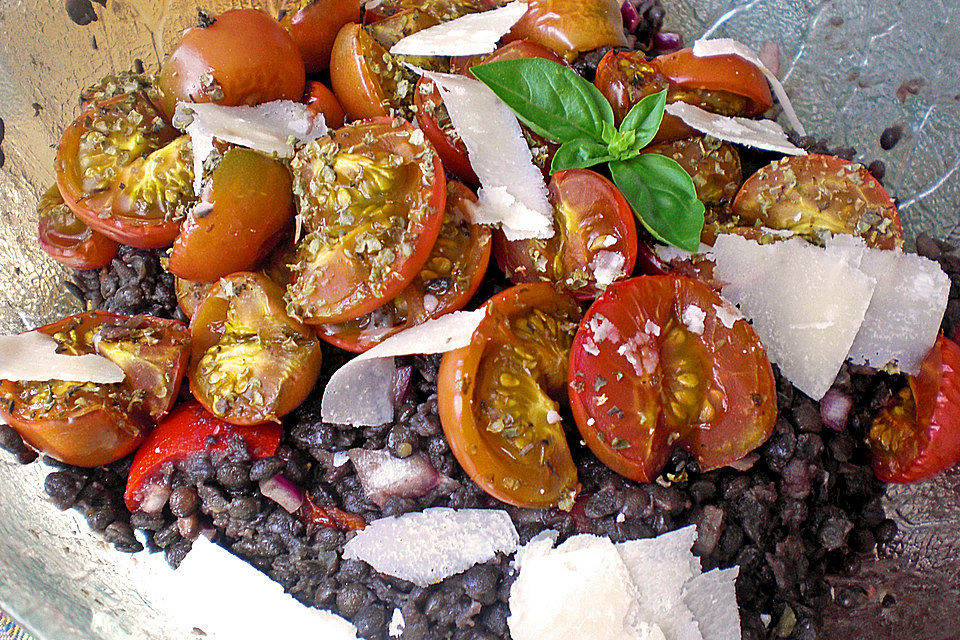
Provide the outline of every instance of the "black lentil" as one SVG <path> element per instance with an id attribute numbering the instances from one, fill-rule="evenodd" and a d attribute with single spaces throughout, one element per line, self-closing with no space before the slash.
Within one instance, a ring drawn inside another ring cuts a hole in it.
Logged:
<path id="1" fill-rule="evenodd" d="M 91 0 L 65 0 L 65 9 L 70 19 L 77 25 L 84 26 L 89 24 L 98 20 L 98 16 L 92 5 Z"/>

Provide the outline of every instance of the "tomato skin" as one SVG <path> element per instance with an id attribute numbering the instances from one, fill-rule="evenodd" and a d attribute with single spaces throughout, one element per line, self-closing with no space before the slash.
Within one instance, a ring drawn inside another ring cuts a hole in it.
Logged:
<path id="1" fill-rule="evenodd" d="M 147 485 L 173 470 L 173 465 L 191 456 L 207 452 L 222 452 L 229 448 L 232 439 L 239 437 L 245 442 L 253 460 L 274 455 L 279 445 L 281 434 L 281 425 L 270 423 L 243 427 L 233 425 L 215 417 L 193 400 L 178 407 L 168 416 L 160 422 L 138 449 L 130 468 L 124 495 L 125 504 L 131 512 L 138 510 Z"/>
<path id="2" fill-rule="evenodd" d="M 27 443 L 56 459 L 77 466 L 92 467 L 110 463 L 127 455 L 137 447 L 158 419 L 169 411 L 177 396 L 189 356 L 189 335 L 181 322 L 143 316 L 131 317 L 99 311 L 72 316 L 36 330 L 55 337 L 66 352 L 75 354 L 98 353 L 111 360 L 124 370 L 127 379 L 117 384 L 83 384 L 66 381 L 52 381 L 48 383 L 0 381 L 0 417 L 17 430 Z M 140 404 L 131 404 L 135 390 L 146 391 Z M 144 332 L 150 337 L 127 346 L 127 338 L 142 337 Z M 31 398 L 50 400 L 41 407 L 31 404 Z"/>
<path id="3" fill-rule="evenodd" d="M 38 229 L 38 238 L 41 248 L 51 257 L 62 265 L 79 270 L 97 269 L 108 265 L 116 255 L 119 247 L 118 243 L 90 229 L 86 224 L 79 220 L 64 202 L 57 187 L 53 185 L 41 198 L 38 207 L 39 218 Z"/>
<path id="4" fill-rule="evenodd" d="M 304 63 L 296 43 L 281 25 L 266 13 L 257 9 L 233 9 L 218 15 L 210 26 L 189 28 L 163 65 L 157 79 L 160 95 L 158 106 L 168 121 L 172 118 L 178 101 L 203 103 L 211 101 L 224 106 L 255 105 L 274 100 L 299 100 L 303 93 L 305 81 Z"/>
<path id="5" fill-rule="evenodd" d="M 508 40 L 527 39 L 543 45 L 567 59 L 572 59 L 578 52 L 587 51 L 605 46 L 627 46 L 619 0 L 528 0 L 528 10 L 507 36 Z"/>
<path id="6" fill-rule="evenodd" d="M 285 0 L 280 7 L 280 23 L 289 33 L 299 50 L 307 73 L 317 73 L 328 68 L 334 41 L 339 30 L 346 24 L 360 21 L 360 3 L 341 0 L 314 0 L 305 4 L 302 0 Z"/>
<path id="7" fill-rule="evenodd" d="M 311 329 L 288 315 L 283 302 L 283 290 L 261 273 L 238 272 L 217 280 L 193 314 L 190 324 L 193 347 L 188 373 L 191 393 L 211 413 L 233 424 L 246 425 L 275 422 L 294 409 L 308 396 L 318 378 L 321 362 L 320 343 Z"/>
<path id="8" fill-rule="evenodd" d="M 554 173 L 548 186 L 548 198 L 553 208 L 555 236 L 547 240 L 508 241 L 501 231 L 494 232 L 495 253 L 499 267 L 515 284 L 548 280 L 567 290 L 578 300 L 589 300 L 599 295 L 603 288 L 594 275 L 598 260 L 608 254 L 615 254 L 620 262 L 619 277 L 630 276 L 636 263 L 638 245 L 635 219 L 629 204 L 617 188 L 606 177 L 587 169 L 571 169 Z"/>
<path id="9" fill-rule="evenodd" d="M 466 147 L 449 122 L 449 116 L 446 115 L 440 91 L 429 78 L 423 77 L 417 83 L 414 95 L 414 103 L 417 108 L 417 122 L 438 153 L 445 168 L 458 178 L 471 185 L 479 185 L 479 180 L 471 165 Z M 441 119 L 452 128 L 448 129 L 441 126 Z"/>
<path id="10" fill-rule="evenodd" d="M 556 506 L 569 510 L 580 487 L 555 402 L 547 394 L 562 394 L 572 331 L 566 326 L 577 321 L 582 311 L 573 299 L 558 291 L 550 283 L 531 283 L 512 287 L 492 297 L 485 305 L 487 315 L 473 335 L 470 345 L 444 354 L 438 377 L 438 406 L 442 426 L 453 453 L 470 478 L 494 498 L 520 507 L 541 508 Z"/>
<path id="11" fill-rule="evenodd" d="M 874 419 L 868 438 L 872 454 L 872 465 L 877 478 L 884 482 L 901 483 L 913 483 L 932 478 L 960 462 L 960 349 L 955 342 L 940 334 L 934 346 L 922 362 L 919 376 L 909 376 L 909 385 L 898 395 L 893 397 Z"/>
<path id="12" fill-rule="evenodd" d="M 196 282 L 210 282 L 231 273 L 250 269 L 266 256 L 275 244 L 280 234 L 292 221 L 295 215 L 290 172 L 281 162 L 249 149 L 232 148 L 225 153 L 200 204 L 185 219 L 170 255 L 169 270 L 176 276 Z M 209 208 L 200 218 L 196 211 L 201 208 Z"/>
<path id="13" fill-rule="evenodd" d="M 747 321 L 739 319 L 728 328 L 717 316 L 716 308 L 726 306 L 717 293 L 689 278 L 673 276 L 644 276 L 612 284 L 585 314 L 571 349 L 568 389 L 572 412 L 583 439 L 598 458 L 617 473 L 642 483 L 654 480 L 668 460 L 674 444 L 690 451 L 705 471 L 735 462 L 764 442 L 773 431 L 777 414 L 775 385 L 772 370 L 761 343 Z"/>
<path id="14" fill-rule="evenodd" d="M 879 182 L 861 165 L 832 156 L 811 154 L 806 156 L 786 157 L 762 168 L 744 182 L 733 203 L 733 212 L 739 219 L 739 224 L 749 227 L 759 225 L 776 229 L 789 229 L 799 235 L 816 234 L 821 230 L 858 235 L 864 238 L 868 246 L 884 249 L 901 248 L 903 236 L 901 222 L 895 204 Z"/>
<path id="15" fill-rule="evenodd" d="M 64 132 L 57 151 L 56 166 L 57 184 L 64 201 L 79 219 L 96 231 L 119 243 L 142 248 L 157 248 L 168 246 L 180 231 L 179 206 L 186 198 L 192 198 L 192 165 L 187 164 L 185 156 L 189 138 L 183 136 L 177 141 L 178 132 L 164 122 L 144 93 L 121 95 L 101 103 L 91 103 Z M 168 203 L 142 197 L 141 188 L 162 191 L 177 190 L 178 202 Z M 160 160 L 159 168 L 148 177 L 143 170 L 148 156 Z M 121 131 L 111 130 L 104 138 L 95 130 L 103 126 L 112 127 L 122 124 Z M 128 152 L 128 161 L 120 164 L 114 151 L 118 148 Z M 138 118 L 137 125 L 130 122 L 131 116 Z"/>
<path id="16" fill-rule="evenodd" d="M 470 224 L 469 203 L 477 203 L 474 193 L 458 182 L 450 181 L 447 186 L 447 203 L 441 232 L 424 267 L 413 281 L 393 300 L 362 318 L 345 323 L 316 325 L 316 329 L 321 339 L 342 349 L 358 353 L 365 351 L 400 331 L 463 308 L 478 290 L 486 273 L 492 246 L 490 227 Z"/>
<path id="17" fill-rule="evenodd" d="M 402 72 L 383 47 L 357 23 L 345 25 L 339 32 L 335 41 L 330 63 L 331 81 L 332 89 L 349 119 L 356 120 L 388 116 L 394 87 L 385 79 Z M 372 70 L 368 60 L 379 60 L 386 65 L 385 75 L 376 73 Z M 388 62 L 382 62 L 385 54 Z"/>
<path id="18" fill-rule="evenodd" d="M 307 105 L 309 111 L 315 115 L 322 114 L 326 125 L 331 128 L 338 128 L 344 125 L 345 114 L 343 109 L 333 92 L 320 82 L 311 80 L 307 85 L 303 100 Z"/>
<path id="19" fill-rule="evenodd" d="M 735 56 L 694 57 L 691 49 L 684 49 L 673 53 L 660 56 L 648 62 L 642 52 L 624 52 L 610 51 L 599 63 L 594 83 L 612 105 L 616 121 L 618 125 L 634 105 L 644 97 L 666 89 L 668 102 L 683 101 L 722 115 L 753 117 L 759 116 L 772 106 L 772 98 L 766 79 L 758 69 L 743 59 Z M 668 141 L 697 135 L 695 131 L 674 116 L 666 113 L 654 142 Z"/>
<path id="20" fill-rule="evenodd" d="M 352 123 L 306 146 L 297 153 L 292 164 L 300 214 L 305 225 L 296 256 L 295 281 L 286 288 L 291 311 L 311 324 L 338 323 L 358 318 L 397 296 L 421 271 L 441 230 L 446 198 L 446 183 L 441 160 L 421 132 L 403 119 L 380 118 Z M 356 176 L 366 176 L 359 185 Z"/>

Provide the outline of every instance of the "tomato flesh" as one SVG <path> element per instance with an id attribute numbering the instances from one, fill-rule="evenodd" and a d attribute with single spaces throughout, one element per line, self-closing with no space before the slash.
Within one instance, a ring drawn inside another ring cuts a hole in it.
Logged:
<path id="1" fill-rule="evenodd" d="M 902 247 L 902 228 L 895 204 L 877 180 L 861 165 L 830 156 L 812 154 L 785 158 L 763 167 L 743 184 L 733 204 L 734 221 L 741 226 L 758 226 L 789 230 L 818 241 L 822 232 L 859 235 L 864 238 L 868 246 L 885 249 Z"/>
<path id="2" fill-rule="evenodd" d="M 514 283 L 550 281 L 567 290 L 578 300 L 594 299 L 609 283 L 632 273 L 637 257 L 637 234 L 632 210 L 621 193 L 608 179 L 588 169 L 572 169 L 555 173 L 548 186 L 548 196 L 554 212 L 554 236 L 546 240 L 533 239 L 509 242 L 500 230 L 495 233 L 495 253 L 499 266 Z"/>
<path id="3" fill-rule="evenodd" d="M 172 118 L 178 102 L 215 103 L 225 106 L 255 105 L 275 100 L 299 100 L 304 91 L 305 71 L 299 48 L 284 28 L 268 14 L 257 9 L 233 9 L 216 16 L 211 24 L 188 29 L 163 65 L 157 79 L 157 85 L 161 95 L 157 103 L 167 120 Z"/>
<path id="4" fill-rule="evenodd" d="M 474 333 L 469 346 L 444 354 L 438 378 L 438 404 L 443 430 L 458 461 L 474 482 L 496 499 L 518 506 L 533 508 L 560 507 L 569 511 L 580 488 L 555 398 L 562 396 L 573 332 L 581 312 L 576 302 L 547 283 L 517 285 L 494 296 L 486 303 L 487 315 Z"/>
<path id="5" fill-rule="evenodd" d="M 41 197 L 38 207 L 39 222 L 38 227 L 38 237 L 41 248 L 56 261 L 65 266 L 80 270 L 96 269 L 108 265 L 116 255 L 119 247 L 118 243 L 93 230 L 76 216 L 64 202 L 58 188 L 54 185 Z"/>
<path id="6" fill-rule="evenodd" d="M 574 58 L 578 52 L 587 51 L 606 46 L 627 46 L 619 0 L 528 0 L 528 11 L 511 30 L 508 39 L 527 39 L 541 44 L 568 59 Z"/>
<path id="7" fill-rule="evenodd" d="M 181 220 L 194 200 L 192 184 L 193 174 L 190 143 L 187 135 L 177 139 L 178 132 L 166 124 L 143 92 L 122 95 L 104 102 L 91 104 L 64 132 L 58 149 L 56 163 L 57 183 L 65 202 L 78 217 L 93 229 L 117 242 L 143 248 L 156 248 L 169 245 L 177 235 Z"/>
<path id="8" fill-rule="evenodd" d="M 776 418 L 776 390 L 772 370 L 763 348 L 751 326 L 741 318 L 728 327 L 717 314 L 720 308 L 732 313 L 717 293 L 691 279 L 674 276 L 645 276 L 615 283 L 591 306 L 580 325 L 571 351 L 568 388 L 571 406 L 578 428 L 591 450 L 611 469 L 635 481 L 650 482 L 660 473 L 675 445 L 690 450 L 705 471 L 736 462 L 765 441 L 772 432 Z"/>
<path id="9" fill-rule="evenodd" d="M 186 218 L 170 253 L 169 269 L 174 275 L 191 281 L 210 282 L 231 273 L 250 269 L 266 256 L 276 243 L 281 232 L 294 220 L 294 208 L 291 178 L 288 169 L 281 162 L 249 149 L 233 148 L 226 151 L 219 165 L 213 172 L 211 185 L 204 194 L 203 200 Z"/>
<path id="10" fill-rule="evenodd" d="M 204 407 L 216 416 L 234 424 L 248 425 L 277 420 L 298 406 L 312 390 L 319 374 L 321 354 L 319 341 L 310 328 L 289 316 L 284 309 L 282 288 L 259 273 L 239 272 L 220 279 L 211 289 L 194 313 L 190 325 L 193 342 L 193 351 L 188 372 L 191 392 Z"/>
<path id="11" fill-rule="evenodd" d="M 642 52 L 623 52 L 611 51 L 603 57 L 597 69 L 595 84 L 612 105 L 616 122 L 620 123 L 632 107 L 645 97 L 667 89 L 667 103 L 682 101 L 721 115 L 754 117 L 762 114 L 772 106 L 772 98 L 766 79 L 758 69 L 743 59 L 733 55 L 702 58 L 694 57 L 690 48 L 648 60 Z M 696 135 L 694 131 L 676 117 L 665 114 L 655 141 L 672 140 Z"/>
<path id="12" fill-rule="evenodd" d="M 491 233 L 488 227 L 471 224 L 468 207 L 477 201 L 476 196 L 466 187 L 452 180 L 447 187 L 447 202 L 442 228 L 424 267 L 411 283 L 392 301 L 358 319 L 339 324 L 317 325 L 318 335 L 326 341 L 348 351 L 362 352 L 403 330 L 461 308 L 467 303 L 479 287 L 485 275 L 491 251 Z"/>
<path id="13" fill-rule="evenodd" d="M 226 451 L 235 439 L 242 439 L 253 460 L 274 455 L 279 445 L 281 434 L 280 425 L 271 423 L 243 427 L 230 424 L 212 415 L 196 402 L 189 402 L 178 407 L 157 425 L 137 451 L 129 472 L 124 497 L 127 508 L 132 512 L 140 508 L 144 492 L 149 484 L 160 482 L 169 482 L 169 476 L 175 465 L 193 455 Z"/>
<path id="14" fill-rule="evenodd" d="M 133 318 L 104 312 L 89 312 L 67 318 L 37 330 L 56 339 L 61 353 L 76 355 L 98 353 L 116 363 L 125 373 L 126 379 L 120 383 L 103 384 L 57 380 L 42 382 L 0 381 L 0 415 L 32 446 L 63 462 L 79 466 L 91 467 L 110 463 L 132 452 L 147 434 L 155 421 L 170 410 L 177 395 L 189 356 L 189 334 L 180 322 L 142 316 Z"/>
<path id="15" fill-rule="evenodd" d="M 288 31 L 299 50 L 307 73 L 316 73 L 327 69 L 336 36 L 341 27 L 349 23 L 360 22 L 360 3 L 339 0 L 283 0 L 280 4 L 280 24 Z"/>
<path id="16" fill-rule="evenodd" d="M 439 234 L 444 213 L 446 190 L 442 163 L 421 132 L 402 119 L 377 119 L 351 124 L 302 148 L 293 159 L 294 191 L 299 196 L 299 213 L 303 229 L 294 264 L 295 280 L 286 288 L 290 311 L 310 324 L 335 323 L 358 318 L 397 296 L 422 269 Z"/>
<path id="17" fill-rule="evenodd" d="M 909 377 L 909 384 L 880 411 L 873 421 L 868 440 L 873 455 L 872 461 L 875 474 L 883 482 L 910 483 L 931 478 L 960 462 L 960 349 L 955 342 L 941 335 L 922 363 L 919 375 Z"/>

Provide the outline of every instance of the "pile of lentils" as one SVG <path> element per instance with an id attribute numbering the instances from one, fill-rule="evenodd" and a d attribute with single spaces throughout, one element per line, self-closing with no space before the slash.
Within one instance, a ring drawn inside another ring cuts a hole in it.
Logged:
<path id="1" fill-rule="evenodd" d="M 737 592 L 744 640 L 822 638 L 819 613 L 831 596 L 843 604 L 843 591 L 832 595 L 827 576 L 855 570 L 861 559 L 892 550 L 898 530 L 882 509 L 883 486 L 872 474 L 864 441 L 875 412 L 905 383 L 902 378 L 845 366 L 829 393 L 833 401 L 852 400 L 852 411 L 841 421 L 777 376 L 779 418 L 770 441 L 735 467 L 702 473 L 689 455 L 677 451 L 657 482 L 639 485 L 607 469 L 582 445 L 576 432 L 568 435 L 584 489 L 571 512 L 510 508 L 492 499 L 467 478 L 448 447 L 438 420 L 436 387 L 439 356 L 416 356 L 400 362 L 412 370 L 412 383 L 393 424 L 359 429 L 322 422 L 318 400 L 326 379 L 348 356 L 325 344 L 322 378 L 314 394 L 285 421 L 284 438 L 275 456 L 253 460 L 240 439 L 216 454 L 200 453 L 178 464 L 171 475 L 172 493 L 161 513 L 129 512 L 121 499 L 132 457 L 95 469 L 74 467 L 43 457 L 54 469 L 45 480 L 45 492 L 60 509 L 76 508 L 119 551 L 158 550 L 176 568 L 199 535 L 208 535 L 261 570 L 305 604 L 335 611 L 355 623 L 361 637 L 383 640 L 395 608 L 404 615 L 404 640 L 499 640 L 508 639 L 509 558 L 501 556 L 426 588 L 377 573 L 361 561 L 340 559 L 349 531 L 303 521 L 260 493 L 259 482 L 280 473 L 305 489 L 311 503 L 372 519 L 435 507 L 507 509 L 524 543 L 541 531 L 555 529 L 562 539 L 582 532 L 605 535 L 616 541 L 652 537 L 694 523 L 700 534 L 694 549 L 705 569 L 740 565 Z M 122 247 L 116 259 L 100 271 L 79 272 L 69 287 L 91 309 L 183 319 L 175 298 L 173 278 L 161 266 L 162 252 Z M 452 480 L 418 499 L 392 498 L 381 507 L 367 499 L 352 464 L 338 464 L 335 455 L 356 448 L 388 451 L 398 457 L 425 454 L 436 469 Z M 943 330 L 951 337 L 960 322 L 960 253 L 942 242 L 923 235 L 917 241 L 918 252 L 939 262 L 953 282 Z M 633 34 L 638 45 L 648 50 L 663 22 L 663 9 L 657 0 L 636 3 L 644 17 Z M 0 426 L 0 445 L 23 465 L 38 458 L 9 426 Z M 583 55 L 574 67 L 590 79 L 604 50 Z M 477 296 L 476 305 L 507 284 L 492 277 Z M 743 160 L 746 174 L 774 158 L 748 153 Z M 795 141 L 815 152 L 829 152 L 824 141 L 808 138 Z M 882 181 L 883 163 L 873 163 L 870 171 Z M 851 159 L 852 148 L 833 152 Z"/>

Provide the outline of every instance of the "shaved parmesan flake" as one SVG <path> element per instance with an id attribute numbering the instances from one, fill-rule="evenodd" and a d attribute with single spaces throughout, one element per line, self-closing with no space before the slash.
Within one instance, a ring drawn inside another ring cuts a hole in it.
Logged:
<path id="1" fill-rule="evenodd" d="M 849 236 L 836 236 L 827 242 L 827 252 L 844 246 L 847 253 L 852 253 L 860 270 L 878 283 L 861 327 L 850 350 L 849 357 L 854 364 L 865 364 L 879 369 L 893 362 L 906 374 L 919 375 L 922 360 L 934 345 L 949 298 L 950 280 L 936 262 L 914 254 L 868 248 L 862 239 Z"/>
<path id="2" fill-rule="evenodd" d="M 790 155 L 807 155 L 806 151 L 790 143 L 785 132 L 777 123 L 771 120 L 754 120 L 746 118 L 722 116 L 683 102 L 674 102 L 666 105 L 665 111 L 679 118 L 690 127 L 718 139 L 760 149 L 778 152 Z"/>
<path id="3" fill-rule="evenodd" d="M 120 383 L 125 377 L 123 369 L 107 358 L 97 354 L 89 354 L 78 356 L 57 354 L 58 342 L 53 338 L 35 330 L 24 334 L 0 336 L 0 380 L 21 381 L 42 381 L 57 380 L 103 384 Z"/>
<path id="4" fill-rule="evenodd" d="M 388 633 L 390 637 L 401 637 L 405 628 L 405 620 L 400 609 L 395 607 L 388 628 Z"/>
<path id="5" fill-rule="evenodd" d="M 494 52 L 498 41 L 521 19 L 527 10 L 526 2 L 516 1 L 503 7 L 479 13 L 472 13 L 414 33 L 402 39 L 389 50 L 394 55 L 429 56 L 466 56 Z"/>
<path id="6" fill-rule="evenodd" d="M 425 587 L 467 570 L 476 564 L 489 561 L 499 553 L 512 554 L 519 547 L 519 536 L 508 514 L 503 510 L 480 509 L 454 509 L 443 507 L 433 507 L 420 512 L 411 512 L 398 517 L 388 517 L 373 521 L 344 546 L 343 559 L 359 559 L 371 565 L 375 570 Z"/>
<path id="7" fill-rule="evenodd" d="M 695 41 L 693 48 L 693 55 L 697 57 L 707 57 L 732 54 L 737 56 L 756 66 L 764 74 L 771 86 L 791 127 L 801 136 L 806 136 L 805 129 L 797 116 L 787 93 L 777 76 L 768 68 L 751 48 L 745 44 L 732 39 L 702 39 Z"/>
<path id="8" fill-rule="evenodd" d="M 291 101 L 273 101 L 254 106 L 223 106 L 212 103 L 177 103 L 173 124 L 190 135 L 194 157 L 194 182 L 195 192 L 198 196 L 201 190 L 203 164 L 214 149 L 213 142 L 214 138 L 266 153 L 288 158 L 294 154 L 294 144 L 309 142 L 325 135 L 328 130 L 321 114 L 314 115 L 304 104 Z"/>
<path id="9" fill-rule="evenodd" d="M 325 388 L 321 402 L 321 418 L 327 422 L 357 426 L 377 426 L 393 420 L 392 394 L 395 369 L 392 358 L 405 355 L 442 353 L 466 346 L 470 343 L 471 336 L 485 315 L 485 308 L 470 312 L 455 312 L 402 331 L 348 362 L 334 373 Z"/>
<path id="10" fill-rule="evenodd" d="M 705 326 L 704 322 L 706 318 L 706 312 L 695 305 L 688 305 L 682 313 L 682 320 L 687 329 L 694 334 L 700 335 L 703 333 Z"/>
<path id="11" fill-rule="evenodd" d="M 308 637 L 329 640 L 357 640 L 357 630 L 350 622 L 330 612 L 307 607 L 283 591 L 282 586 L 241 559 L 204 537 L 200 536 L 169 581 L 166 597 L 189 626 L 200 629 L 204 638 L 215 640 L 252 640 L 256 638 L 285 638 Z M 272 615 L 237 615 L 237 602 L 257 603 Z"/>
<path id="12" fill-rule="evenodd" d="M 728 329 L 732 329 L 736 321 L 744 319 L 743 315 L 734 307 L 725 301 L 722 305 L 714 305 L 714 309 L 718 320 Z"/>
<path id="13" fill-rule="evenodd" d="M 739 571 L 739 566 L 725 569 L 716 569 L 693 578 L 684 588 L 682 601 L 693 615 L 698 624 L 700 632 L 705 640 L 741 640 L 739 610 L 736 604 L 736 581 Z"/>
<path id="14" fill-rule="evenodd" d="M 782 373 L 799 389 L 815 400 L 821 399 L 832 384 L 858 333 L 876 287 L 876 281 L 838 256 L 798 239 L 762 245 L 733 234 L 721 234 L 712 249 L 716 264 L 715 277 L 727 283 L 722 290 L 724 297 L 738 305 L 742 313 L 751 320 L 771 362 L 778 364 Z"/>
<path id="15" fill-rule="evenodd" d="M 620 252 L 606 251 L 601 250 L 594 255 L 589 265 L 593 270 L 594 280 L 599 288 L 605 288 L 621 277 L 625 275 L 623 268 L 625 261 L 624 255 Z"/>
<path id="16" fill-rule="evenodd" d="M 534 238 L 545 239 L 553 236 L 553 210 L 547 198 L 547 189 L 540 169 L 535 165 L 516 116 L 490 89 L 480 82 L 463 76 L 416 70 L 438 85 L 455 130 L 466 146 L 471 165 L 482 183 L 478 195 L 479 201 L 472 209 L 471 215 L 473 223 L 500 226 L 509 241 Z"/>

